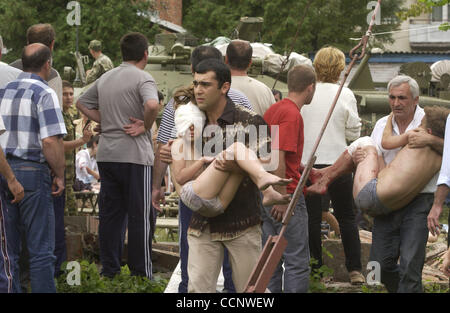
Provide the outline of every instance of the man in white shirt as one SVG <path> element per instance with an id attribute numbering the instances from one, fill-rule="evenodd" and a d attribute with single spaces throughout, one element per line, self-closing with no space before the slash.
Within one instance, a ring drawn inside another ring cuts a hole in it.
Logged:
<path id="1" fill-rule="evenodd" d="M 425 115 L 424 110 L 418 106 L 419 98 L 419 88 L 417 82 L 409 76 L 397 76 L 388 83 L 389 101 L 392 111 L 392 134 L 394 138 L 404 134 L 408 131 L 407 147 L 389 150 L 383 149 L 381 143 L 386 126 L 389 120 L 389 116 L 384 117 L 377 122 L 370 138 L 366 137 L 361 139 L 370 141 L 368 145 L 376 145 L 376 149 L 372 148 L 372 152 L 358 148 L 354 151 L 350 152 L 355 141 L 343 155 L 348 152 L 350 163 L 342 162 L 351 171 L 354 165 L 351 159 L 356 160 L 358 154 L 362 152 L 367 154 L 359 164 L 355 176 L 355 190 L 361 185 L 359 181 L 366 179 L 359 173 L 361 165 L 366 168 L 366 176 L 371 176 L 374 172 L 379 174 L 367 184 L 372 189 L 362 188 L 355 200 L 358 204 L 360 195 L 364 190 L 365 196 L 370 195 L 363 200 L 368 206 L 375 202 L 376 210 L 381 210 L 384 214 L 375 216 L 372 232 L 372 242 L 370 260 L 379 262 L 381 270 L 381 281 L 389 292 L 422 292 L 422 270 L 424 265 L 426 244 L 428 236 L 427 217 L 433 202 L 433 193 L 436 189 L 436 184 L 443 145 L 443 139 L 433 135 L 425 128 L 434 128 L 434 124 L 419 128 Z M 319 179 L 326 185 L 334 173 L 325 169 L 322 173 L 326 179 Z M 376 160 L 372 164 L 372 170 L 368 169 L 362 163 L 369 159 Z M 336 165 L 346 157 L 338 159 L 331 167 L 342 168 L 346 167 Z M 386 163 L 386 169 L 380 170 L 379 165 Z M 377 154 L 382 158 L 381 162 L 376 162 Z"/>
<path id="2" fill-rule="evenodd" d="M 6 64 L 7 63 L 0 62 L 0 88 L 5 86 L 8 83 L 16 79 L 17 77 L 22 71 Z M 3 46 L 3 41 L 1 35 L 0 37 L 0 59 L 1 61 Z"/>
<path id="3" fill-rule="evenodd" d="M 429 231 L 434 235 L 440 233 L 439 226 L 440 228 L 439 218 L 443 210 L 443 205 L 450 190 L 450 114 L 447 119 L 444 142 L 444 150 L 442 160 L 442 164 L 440 174 L 437 183 L 437 189 L 434 195 L 434 202 L 429 214 L 427 218 Z M 442 269 L 445 274 L 450 277 L 450 248 L 446 254 L 444 258 Z"/>
<path id="4" fill-rule="evenodd" d="M 247 72 L 251 65 L 253 49 L 248 41 L 238 40 L 234 40 L 228 45 L 224 62 L 229 66 L 232 77 L 232 81 L 231 88 L 239 90 L 247 96 L 255 112 L 262 116 L 271 105 L 276 102 L 273 94 L 270 88 L 263 83 L 255 79 L 248 76 Z"/>

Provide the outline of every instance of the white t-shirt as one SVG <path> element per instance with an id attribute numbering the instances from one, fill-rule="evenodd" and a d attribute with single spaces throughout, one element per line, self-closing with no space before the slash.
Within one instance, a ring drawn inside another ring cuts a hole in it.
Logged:
<path id="1" fill-rule="evenodd" d="M 248 76 L 232 76 L 231 88 L 238 90 L 245 94 L 249 100 L 251 104 L 254 111 L 259 115 L 263 116 L 266 111 L 270 106 L 276 102 L 272 92 L 270 88 L 263 83 L 255 79 Z"/>
<path id="2" fill-rule="evenodd" d="M 92 170 L 96 172 L 99 172 L 96 159 L 93 157 L 91 157 L 88 149 L 83 149 L 85 150 L 80 150 L 76 155 L 76 159 L 75 163 L 76 167 L 76 178 L 86 184 L 90 183 L 94 183 L 96 180 L 94 177 L 87 172 L 86 167 L 88 167 Z"/>
<path id="3" fill-rule="evenodd" d="M 333 164 L 347 147 L 347 141 L 353 141 L 360 137 L 361 124 L 361 120 L 358 115 L 356 98 L 350 89 L 344 87 L 337 102 L 320 143 L 315 154 L 317 157 L 315 164 Z M 304 105 L 301 110 L 301 114 L 304 122 L 304 146 L 302 158 L 302 163 L 307 164 L 314 145 L 339 88 L 339 84 L 317 82 L 316 89 L 313 99 L 309 105 Z"/>
<path id="4" fill-rule="evenodd" d="M 22 71 L 18 69 L 8 65 L 4 63 L 0 63 L 0 88 L 1 88 L 5 87 L 8 83 L 15 80 Z"/>
<path id="5" fill-rule="evenodd" d="M 388 150 L 382 148 L 381 143 L 383 132 L 387 122 L 388 116 L 386 116 L 378 120 L 374 128 L 371 136 L 382 152 L 383 158 L 387 165 L 394 159 L 396 155 L 401 149 L 401 147 L 399 148 Z M 417 104 L 413 119 L 405 131 L 405 132 L 416 128 L 420 126 L 422 119 L 425 115 L 424 110 Z M 436 190 L 436 186 L 437 180 L 439 176 L 439 172 L 437 172 L 420 193 L 434 193 Z M 393 127 L 393 135 L 399 135 L 400 133 L 398 126 L 393 117 L 392 121 Z"/>

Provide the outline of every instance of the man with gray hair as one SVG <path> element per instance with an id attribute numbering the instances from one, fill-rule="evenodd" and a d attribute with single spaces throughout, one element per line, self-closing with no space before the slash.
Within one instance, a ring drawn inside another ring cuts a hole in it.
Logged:
<path id="1" fill-rule="evenodd" d="M 17 78 L 17 77 L 21 72 L 20 70 L 6 64 L 2 62 L 0 62 L 0 88 L 4 86 L 11 81 L 12 81 Z M 3 43 L 2 37 L 0 35 L 0 61 L 2 57 Z"/>
<path id="2" fill-rule="evenodd" d="M 370 260 L 379 262 L 381 266 L 381 282 L 385 285 L 389 292 L 422 292 L 422 273 L 425 257 L 425 249 L 428 236 L 427 221 L 427 216 L 432 206 L 434 193 L 436 189 L 436 184 L 439 173 L 437 173 L 414 199 L 401 209 L 384 216 L 374 217 L 373 234 L 373 240 L 371 250 Z M 401 75 L 392 79 L 388 84 L 389 101 L 393 116 L 392 121 L 393 135 L 400 135 L 409 130 L 417 129 L 408 136 L 410 148 L 428 146 L 442 153 L 443 149 L 443 139 L 432 135 L 419 127 L 425 114 L 424 110 L 419 105 L 419 86 L 412 77 Z M 371 136 L 381 151 L 385 163 L 389 165 L 399 152 L 400 148 L 389 150 L 382 149 L 381 142 L 388 117 L 387 115 L 377 122 Z"/>
<path id="3" fill-rule="evenodd" d="M 426 117 L 422 123 L 426 111 L 419 106 L 419 88 L 417 83 L 412 77 L 400 75 L 391 80 L 388 85 L 389 101 L 392 113 L 380 119 L 376 124 L 370 138 L 365 136 L 354 142 L 331 167 L 321 170 L 319 182 L 308 188 L 309 192 L 321 193 L 319 186 L 326 186 L 341 173 L 343 168 L 350 172 L 354 165 L 358 165 L 355 176 L 354 196 L 356 204 L 362 209 L 368 209 L 377 214 L 374 218 L 370 259 L 379 263 L 382 276 L 374 278 L 382 282 L 389 292 L 422 292 L 422 270 L 424 265 L 426 244 L 428 236 L 427 217 L 433 203 L 433 194 L 436 189 L 436 182 L 439 175 L 440 160 L 443 149 L 443 126 L 440 131 L 435 127 L 441 125 L 431 111 L 440 111 L 433 108 L 428 108 Z M 440 119 L 446 119 L 446 112 L 442 112 Z M 333 167 L 341 169 L 339 174 L 333 171 Z M 365 143 L 354 145 L 363 139 Z M 360 175 L 365 170 L 366 175 Z"/>

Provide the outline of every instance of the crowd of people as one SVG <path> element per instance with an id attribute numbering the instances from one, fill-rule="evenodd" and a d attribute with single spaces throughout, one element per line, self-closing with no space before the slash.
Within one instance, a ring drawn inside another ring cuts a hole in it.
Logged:
<path id="1" fill-rule="evenodd" d="M 50 24 L 36 24 L 29 28 L 22 58 L 9 65 L 0 64 L 0 155 L 1 224 L 0 292 L 20 292 L 28 290 L 23 278 L 28 271 L 31 292 L 56 292 L 55 277 L 61 274 L 61 264 L 67 258 L 64 235 L 64 214 L 77 214 L 74 191 L 89 189 L 99 181 L 99 236 L 101 275 L 111 278 L 120 273 L 125 234 L 128 234 L 128 264 L 131 274 L 152 279 L 152 241 L 157 213 L 165 196 L 163 187 L 169 167 L 179 199 L 179 231 L 181 272 L 180 293 L 216 292 L 220 270 L 224 275 L 224 292 L 244 292 L 267 239 L 280 233 L 282 222 L 319 132 L 339 86 L 339 78 L 345 67 L 345 56 L 338 48 L 327 46 L 317 52 L 312 65 L 296 65 L 287 74 L 287 95 L 271 88 L 247 75 L 252 62 L 252 47 L 248 41 L 232 40 L 224 55 L 213 46 L 198 46 L 191 54 L 192 84 L 178 89 L 166 105 L 153 77 L 144 69 L 148 61 L 148 39 L 139 32 L 126 33 L 120 40 L 122 63 L 116 67 L 102 52 L 102 43 L 96 39 L 90 42 L 89 49 L 96 62 L 86 74 L 90 85 L 74 104 L 74 89 L 51 65 L 56 33 Z M 449 109 L 437 107 L 422 109 L 419 105 L 419 86 L 410 76 L 397 76 L 388 83 L 388 99 L 392 113 L 377 122 L 370 136 L 361 136 L 361 124 L 355 97 L 349 88 L 343 89 L 316 153 L 317 158 L 309 177 L 308 185 L 298 197 L 284 235 L 288 245 L 267 287 L 270 292 L 308 292 L 310 273 L 323 265 L 320 227 L 323 214 L 332 206 L 342 240 L 349 280 L 353 284 L 363 284 L 359 231 L 355 216 L 359 211 L 374 216 L 370 260 L 380 262 L 381 280 L 389 292 L 422 292 L 422 272 L 428 235 L 439 233 L 439 220 L 450 185 L 450 138 Z M 450 252 L 446 252 L 443 272 L 450 277 Z M 161 110 L 162 118 L 158 128 L 156 117 Z M 311 257 L 318 261 L 311 268 Z"/>

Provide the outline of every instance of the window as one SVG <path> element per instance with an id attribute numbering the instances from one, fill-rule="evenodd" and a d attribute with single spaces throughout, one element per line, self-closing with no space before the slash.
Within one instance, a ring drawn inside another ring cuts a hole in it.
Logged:
<path id="1" fill-rule="evenodd" d="M 446 5 L 432 8 L 431 19 L 432 22 L 444 22 L 449 21 L 450 9 L 450 4 L 448 5 Z"/>

